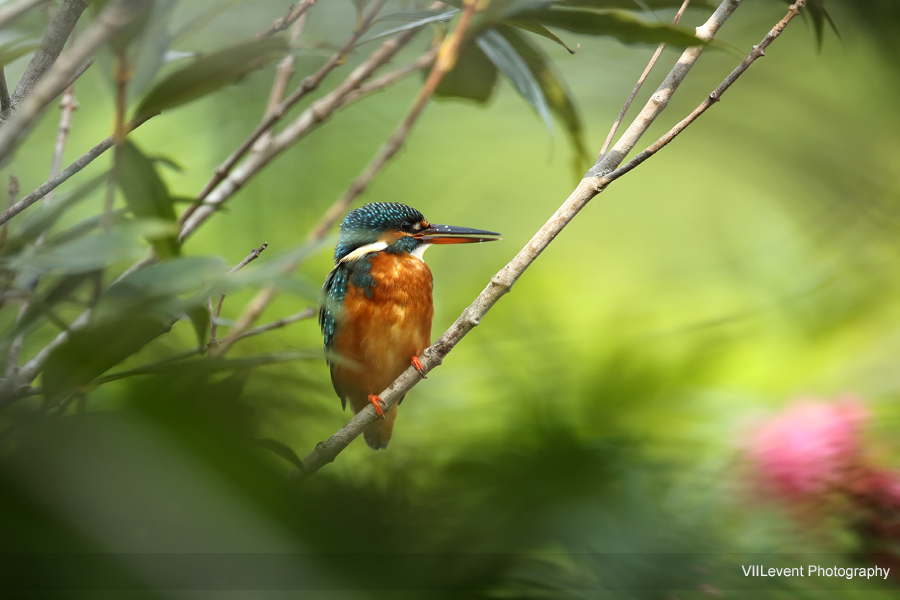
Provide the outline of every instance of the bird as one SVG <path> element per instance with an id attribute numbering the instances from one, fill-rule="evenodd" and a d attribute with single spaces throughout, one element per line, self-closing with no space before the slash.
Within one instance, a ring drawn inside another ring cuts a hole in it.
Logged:
<path id="1" fill-rule="evenodd" d="M 341 224 L 334 254 L 335 267 L 326 278 L 319 301 L 319 322 L 324 338 L 324 346 L 334 388 L 345 410 L 349 402 L 354 415 L 371 403 L 380 418 L 368 426 L 363 433 L 367 445 L 374 450 L 385 449 L 390 441 L 400 399 L 390 410 L 384 412 L 379 394 L 412 364 L 424 378 L 424 372 L 418 356 L 429 346 L 433 315 L 433 275 L 423 259 L 424 252 L 433 245 L 486 242 L 500 239 L 498 233 L 470 228 L 432 224 L 418 210 L 400 203 L 368 203 L 348 213 Z"/>

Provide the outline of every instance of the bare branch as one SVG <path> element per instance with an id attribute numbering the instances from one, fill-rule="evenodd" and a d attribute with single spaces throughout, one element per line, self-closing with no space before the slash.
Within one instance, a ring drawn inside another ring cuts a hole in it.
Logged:
<path id="1" fill-rule="evenodd" d="M 0 6 L 0 29 L 7 26 L 30 10 L 42 4 L 44 4 L 49 0 L 12 0 Z"/>
<path id="2" fill-rule="evenodd" d="M 427 67 L 433 63 L 440 45 L 435 45 L 426 53 L 421 56 L 415 61 L 375 79 L 368 83 L 364 84 L 347 94 L 341 101 L 339 108 L 345 107 L 355 102 L 365 96 L 383 89 L 401 80 L 406 77 Z"/>
<path id="3" fill-rule="evenodd" d="M 293 5 L 290 7 L 286 15 L 274 21 L 272 25 L 262 33 L 256 35 L 257 38 L 267 37 L 279 32 L 285 30 L 301 17 L 311 7 L 316 4 L 316 0 L 306 0 L 294 9 Z"/>
<path id="4" fill-rule="evenodd" d="M 37 84 L 52 67 L 59 57 L 65 44 L 87 5 L 86 0 L 62 0 L 59 7 L 54 15 L 42 40 L 41 46 L 34 54 L 12 95 L 12 105 L 13 111 L 23 99 L 28 96 Z"/>
<path id="5" fill-rule="evenodd" d="M 88 28 L 71 47 L 62 53 L 57 61 L 19 106 L 0 130 L 0 160 L 5 159 L 11 153 L 26 130 L 52 100 L 61 94 L 69 84 L 73 75 L 84 65 L 93 53 L 113 35 L 127 25 L 152 4 L 152 0 L 117 0 L 106 6 Z"/>
<path id="6" fill-rule="evenodd" d="M 70 85 L 63 95 L 60 105 L 61 110 L 60 121 L 57 132 L 57 136 L 49 174 L 50 179 L 59 175 L 62 167 L 62 161 L 69 134 L 71 130 L 71 123 L 73 114 L 79 107 L 78 103 L 74 95 L 74 86 Z M 45 202 L 52 198 L 54 191 L 52 190 L 45 195 Z"/>
<path id="7" fill-rule="evenodd" d="M 249 337 L 259 335 L 266 332 L 284 327 L 288 325 L 296 322 L 314 317 L 317 313 L 317 309 L 313 307 L 309 307 L 303 311 L 277 320 L 273 322 L 248 330 L 236 337 L 233 341 L 236 342 Z"/>
<path id="8" fill-rule="evenodd" d="M 661 43 L 654 53 L 644 71 L 638 80 L 629 97 L 626 101 L 617 118 L 612 126 L 602 147 L 600 153 L 601 158 L 605 155 L 618 129 L 634 99 L 641 88 L 646 78 L 661 55 L 666 45 L 665 43 Z M 673 26 L 678 24 L 689 4 L 691 0 L 684 0 L 684 1 L 672 21 Z"/>
<path id="9" fill-rule="evenodd" d="M 362 173 L 349 187 L 345 194 L 332 205 L 309 236 L 311 241 L 323 239 L 329 230 L 346 211 L 349 206 L 368 186 L 381 169 L 395 156 L 402 146 L 428 101 L 444 76 L 452 67 L 456 59 L 463 36 L 476 9 L 477 4 L 476 0 L 469 0 L 466 4 L 458 25 L 454 33 L 444 41 L 438 53 L 437 58 L 428 77 L 411 109 L 400 126 L 382 147 L 378 154 Z"/>
<path id="10" fill-rule="evenodd" d="M 474 328 L 501 297 L 510 291 L 516 281 L 550 243 L 590 200 L 605 189 L 610 183 L 639 164 L 639 162 L 617 170 L 606 176 L 593 175 L 591 170 L 557 211 L 507 265 L 496 274 L 482 292 L 435 344 L 427 348 L 420 359 L 425 373 L 440 365 L 444 358 L 469 331 Z M 318 444 L 303 461 L 304 468 L 296 473 L 297 480 L 303 480 L 334 459 L 354 439 L 377 418 L 374 407 L 368 406 L 353 417 L 350 421 L 329 439 Z M 717 89 L 708 101 L 713 102 L 760 56 L 768 45 L 780 35 L 786 25 L 806 5 L 806 0 L 799 0 L 789 8 L 787 16 L 778 23 L 742 63 Z M 388 410 L 422 379 L 415 367 L 409 367 L 380 396 L 384 411 Z M 671 139 L 667 133 L 658 143 Z M 725 0 L 719 9 L 733 1 Z M 721 18 L 716 29 L 723 23 Z"/>
<path id="11" fill-rule="evenodd" d="M 208 195 L 203 203 L 186 218 L 182 218 L 183 225 L 180 236 L 181 242 L 188 237 L 226 201 L 252 177 L 283 151 L 304 137 L 343 105 L 342 101 L 345 96 L 358 87 L 381 66 L 389 62 L 418 33 L 418 29 L 403 32 L 385 42 L 332 91 L 313 103 L 280 133 L 274 136 L 266 145 L 250 155 L 227 175 Z M 258 128 L 256 133 L 265 133 Z"/>
<path id="12" fill-rule="evenodd" d="M 57 175 L 51 178 L 11 207 L 0 214 L 0 224 L 5 223 L 48 194 L 64 182 L 82 170 L 90 163 L 109 149 L 114 145 L 114 136 L 110 136 L 98 144 L 63 170 Z M 132 131 L 156 115 L 151 115 L 130 122 L 127 127 L 127 131 Z"/>
<path id="13" fill-rule="evenodd" d="M 610 173 L 607 178 L 611 181 L 630 171 L 648 159 L 668 144 L 710 107 L 721 100 L 722 96 L 741 75 L 759 58 L 765 55 L 765 50 L 783 31 L 787 25 L 802 9 L 806 5 L 806 0 L 800 0 L 791 6 L 788 13 L 764 38 L 758 45 L 754 46 L 751 52 L 707 98 L 689 115 L 649 147 L 637 155 L 625 165 Z"/>
<path id="14" fill-rule="evenodd" d="M 375 4 L 364 21 L 351 35 L 345 44 L 315 73 L 305 78 L 294 92 L 270 111 L 257 127 L 226 160 L 223 164 L 216 168 L 213 176 L 197 196 L 195 203 L 184 212 L 180 220 L 182 224 L 186 223 L 204 200 L 226 177 L 239 161 L 252 149 L 254 145 L 276 122 L 282 118 L 291 107 L 308 94 L 316 89 L 329 73 L 346 60 L 346 55 L 353 47 L 360 36 L 368 29 L 387 0 L 377 0 Z"/>
<path id="15" fill-rule="evenodd" d="M 703 52 L 703 46 L 688 47 L 668 75 L 648 101 L 645 106 L 618 141 L 607 154 L 599 158 L 594 166 L 588 172 L 588 176 L 601 176 L 614 170 L 634 147 L 659 114 L 666 108 L 669 100 Z M 706 42 L 710 42 L 719 29 L 737 8 L 741 4 L 741 0 L 724 0 L 704 25 L 696 28 L 696 36 Z"/>
<path id="16" fill-rule="evenodd" d="M 217 345 L 216 337 L 218 324 L 216 319 L 220 318 L 222 306 L 227 293 L 223 292 L 220 296 L 210 325 L 209 342 L 208 344 L 211 349 Z M 264 242 L 260 247 L 252 250 L 250 254 L 228 272 L 233 273 L 238 271 L 251 262 L 257 259 L 260 255 L 268 246 L 268 242 Z"/>

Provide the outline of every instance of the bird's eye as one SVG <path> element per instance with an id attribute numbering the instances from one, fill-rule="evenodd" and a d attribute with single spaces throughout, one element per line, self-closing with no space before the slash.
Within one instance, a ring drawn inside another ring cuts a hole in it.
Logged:
<path id="1" fill-rule="evenodd" d="M 412 231 L 412 224 L 408 221 L 403 221 L 401 224 L 401 229 L 408 232 Z"/>

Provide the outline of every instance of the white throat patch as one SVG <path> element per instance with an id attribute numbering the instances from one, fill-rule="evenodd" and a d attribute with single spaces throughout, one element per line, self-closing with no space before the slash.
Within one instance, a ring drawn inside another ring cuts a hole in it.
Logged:
<path id="1" fill-rule="evenodd" d="M 422 244 L 416 247 L 410 254 L 412 256 L 424 262 L 423 256 L 426 250 L 434 244 L 425 243 L 427 244 Z"/>
<path id="2" fill-rule="evenodd" d="M 388 246 L 383 240 L 357 248 L 339 260 L 339 262 L 349 262 L 360 258 L 370 253 L 382 251 L 388 247 Z"/>

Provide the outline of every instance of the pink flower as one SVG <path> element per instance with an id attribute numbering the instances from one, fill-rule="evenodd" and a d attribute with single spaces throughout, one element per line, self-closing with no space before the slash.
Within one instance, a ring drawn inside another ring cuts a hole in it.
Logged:
<path id="1" fill-rule="evenodd" d="M 856 467 L 860 465 L 862 449 L 861 430 L 869 419 L 869 414 L 860 402 L 852 399 L 845 399 L 835 403 L 827 403 L 805 398 L 796 402 L 783 413 L 764 424 L 753 435 L 748 453 L 755 464 L 764 485 L 774 493 L 787 500 L 803 502 L 817 499 L 831 491 L 848 491 Z"/>

